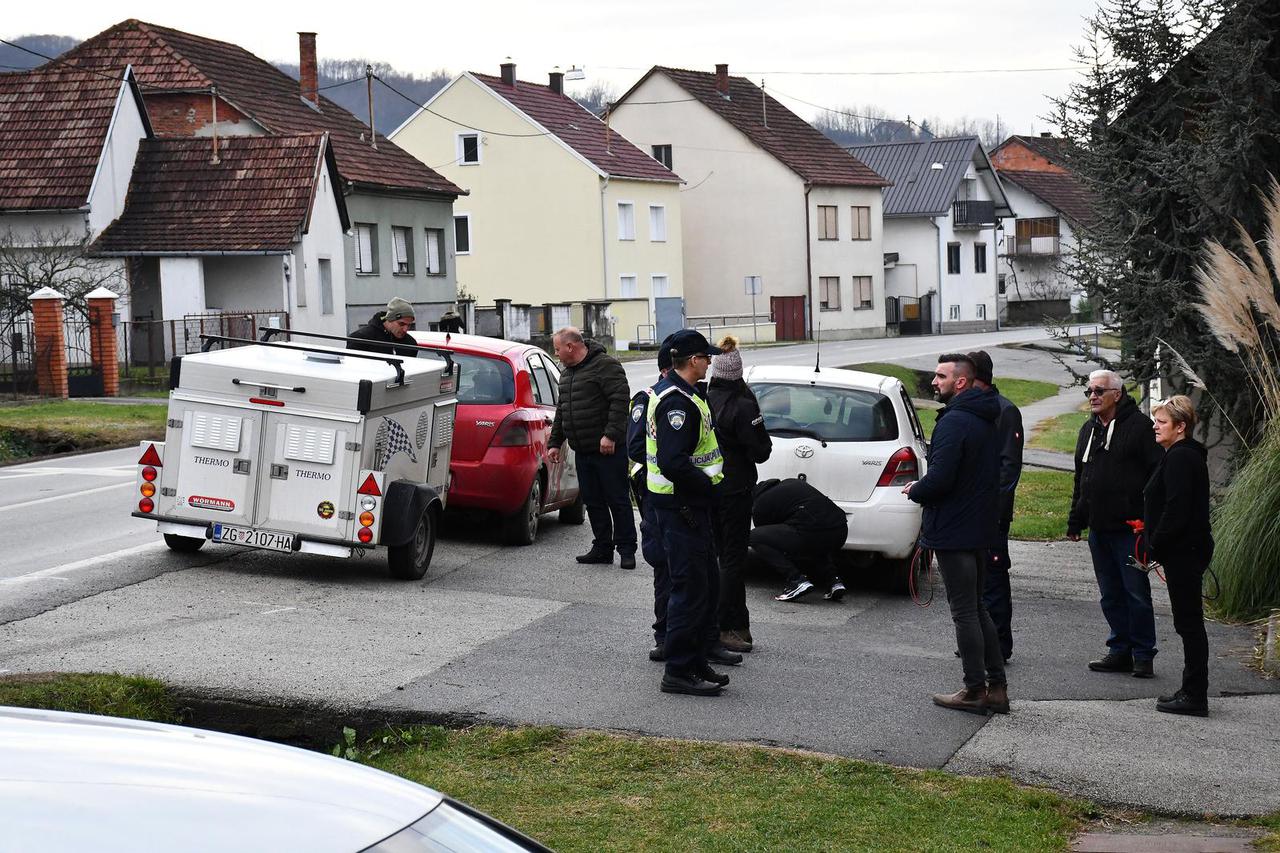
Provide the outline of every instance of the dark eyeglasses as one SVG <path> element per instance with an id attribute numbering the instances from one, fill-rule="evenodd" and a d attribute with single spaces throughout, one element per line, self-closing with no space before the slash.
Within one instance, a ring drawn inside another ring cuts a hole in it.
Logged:
<path id="1" fill-rule="evenodd" d="M 1089 387 L 1084 392 L 1084 394 L 1087 398 L 1097 396 L 1101 397 L 1110 391 L 1119 390 L 1117 389 L 1107 388 Z"/>

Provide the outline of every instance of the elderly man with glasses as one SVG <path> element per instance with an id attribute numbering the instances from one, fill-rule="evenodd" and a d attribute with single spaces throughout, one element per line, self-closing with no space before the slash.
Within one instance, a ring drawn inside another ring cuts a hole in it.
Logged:
<path id="1" fill-rule="evenodd" d="M 1101 370 L 1091 373 L 1086 393 L 1092 414 L 1081 429 L 1076 443 L 1074 487 L 1068 522 L 1068 538 L 1077 542 L 1085 528 L 1099 588 L 1102 610 L 1110 629 L 1107 654 L 1087 665 L 1095 672 L 1130 673 L 1137 678 L 1153 678 L 1153 659 L 1157 651 L 1154 616 L 1148 575 L 1133 563 L 1136 534 L 1127 522 L 1144 517 L 1143 489 L 1160 461 L 1161 453 L 1150 422 L 1124 390 L 1121 378 L 1113 371 Z"/>

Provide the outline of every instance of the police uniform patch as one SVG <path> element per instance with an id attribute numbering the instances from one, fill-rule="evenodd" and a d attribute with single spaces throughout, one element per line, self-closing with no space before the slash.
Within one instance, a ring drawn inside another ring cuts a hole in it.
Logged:
<path id="1" fill-rule="evenodd" d="M 645 404 L 639 403 L 631 410 L 631 418 L 633 422 L 639 423 L 644 414 L 645 408 Z"/>
<path id="2" fill-rule="evenodd" d="M 687 420 L 687 413 L 683 410 L 673 410 L 668 413 L 668 421 L 673 430 L 680 430 Z"/>

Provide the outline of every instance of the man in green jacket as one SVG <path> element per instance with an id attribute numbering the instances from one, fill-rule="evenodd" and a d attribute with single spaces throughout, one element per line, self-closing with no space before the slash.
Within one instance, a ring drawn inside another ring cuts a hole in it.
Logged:
<path id="1" fill-rule="evenodd" d="M 629 385 L 623 366 L 596 341 L 585 341 L 579 329 L 566 327 L 554 334 L 553 343 L 557 357 L 564 367 L 560 376 L 556 416 L 549 441 L 548 457 L 553 462 L 559 462 L 562 444 L 567 442 L 577 455 L 577 468 L 581 492 L 593 532 L 592 549 L 576 558 L 579 563 L 612 564 L 614 549 L 619 552 L 621 569 L 635 569 L 637 538 L 629 491 L 628 462 L 625 447 L 629 401 Z"/>

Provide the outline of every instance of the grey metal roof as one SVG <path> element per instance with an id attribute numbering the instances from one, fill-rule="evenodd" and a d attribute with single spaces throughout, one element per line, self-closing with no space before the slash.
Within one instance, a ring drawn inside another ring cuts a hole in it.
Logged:
<path id="1" fill-rule="evenodd" d="M 942 216 L 948 213 L 957 195 L 960 182 L 971 166 L 985 178 L 993 196 L 997 215 L 1011 216 L 1007 199 L 976 136 L 854 146 L 846 149 L 876 172 L 894 183 L 884 192 L 884 213 L 885 217 L 902 216 Z M 933 164 L 941 164 L 941 169 L 934 169 Z"/>

